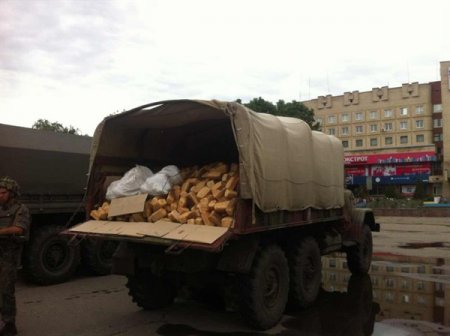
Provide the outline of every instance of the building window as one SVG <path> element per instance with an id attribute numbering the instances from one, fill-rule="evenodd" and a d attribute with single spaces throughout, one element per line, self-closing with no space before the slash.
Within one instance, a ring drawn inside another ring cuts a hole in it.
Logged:
<path id="1" fill-rule="evenodd" d="M 394 280 L 389 278 L 385 280 L 385 283 L 386 287 L 390 288 L 394 288 L 395 284 Z"/>
<path id="2" fill-rule="evenodd" d="M 437 133 L 439 134 L 435 134 L 433 137 L 433 141 L 436 142 L 443 141 L 443 133 Z"/>
<path id="3" fill-rule="evenodd" d="M 442 126 L 442 119 L 433 119 L 433 127 L 436 128 L 441 128 Z"/>
<path id="4" fill-rule="evenodd" d="M 376 146 L 378 145 L 378 141 L 377 138 L 371 138 L 370 141 L 370 146 Z"/>
<path id="5" fill-rule="evenodd" d="M 400 115 L 403 116 L 407 116 L 408 114 L 408 108 L 406 107 L 401 107 L 400 110 Z"/>
<path id="6" fill-rule="evenodd" d="M 442 112 L 442 104 L 434 104 L 433 107 L 433 113 L 438 113 Z"/>
<path id="7" fill-rule="evenodd" d="M 391 109 L 387 109 L 385 110 L 384 111 L 384 117 L 388 118 L 393 117 L 393 111 Z"/>
<path id="8" fill-rule="evenodd" d="M 408 122 L 406 121 L 400 121 L 400 130 L 406 130 L 408 125 Z"/>
<path id="9" fill-rule="evenodd" d="M 408 142 L 408 136 L 400 136 L 400 143 L 403 144 L 407 144 Z"/>
<path id="10" fill-rule="evenodd" d="M 384 126 L 384 131 L 392 131 L 393 128 L 392 123 L 385 123 Z"/>
<path id="11" fill-rule="evenodd" d="M 416 128 L 423 128 L 424 126 L 424 121 L 422 120 L 416 120 Z"/>
<path id="12" fill-rule="evenodd" d="M 356 126 L 355 128 L 355 132 L 358 133 L 362 133 L 363 131 L 363 127 L 361 124 L 360 126 Z"/>
<path id="13" fill-rule="evenodd" d="M 329 128 L 328 130 L 328 134 L 331 135 L 335 135 L 336 131 L 335 133 L 335 128 Z"/>
<path id="14" fill-rule="evenodd" d="M 376 111 L 371 111 L 370 114 L 370 119 L 377 119 L 378 117 L 378 112 Z"/>
<path id="15" fill-rule="evenodd" d="M 342 121 L 343 122 L 348 122 L 350 120 L 349 115 L 348 113 L 344 113 L 344 115 L 343 113 L 341 117 Z"/>
<path id="16" fill-rule="evenodd" d="M 355 146 L 358 147 L 363 147 L 363 140 L 361 139 L 357 139 L 355 142 Z"/>
<path id="17" fill-rule="evenodd" d="M 371 124 L 370 127 L 370 131 L 372 132 L 376 132 L 377 130 L 377 124 Z"/>
<path id="18" fill-rule="evenodd" d="M 362 121 L 363 119 L 363 113 L 361 112 L 356 112 L 355 115 L 355 120 L 358 121 Z"/>
<path id="19" fill-rule="evenodd" d="M 385 137 L 385 144 L 388 145 L 392 145 L 393 143 L 393 138 L 391 137 Z"/>
<path id="20" fill-rule="evenodd" d="M 329 124 L 333 124 L 336 123 L 336 116 L 332 115 L 334 116 L 328 116 L 328 122 Z"/>
<path id="21" fill-rule="evenodd" d="M 341 135 L 349 135 L 349 127 L 342 127 L 341 131 Z"/>
<path id="22" fill-rule="evenodd" d="M 344 140 L 343 142 L 342 140 L 342 144 L 344 148 L 348 148 L 349 147 L 349 143 L 348 140 Z"/>
<path id="23" fill-rule="evenodd" d="M 424 107 L 422 106 L 416 106 L 416 114 L 423 114 L 424 112 Z"/>
<path id="24" fill-rule="evenodd" d="M 416 137 L 416 143 L 423 143 L 424 141 L 424 135 L 422 134 L 417 134 Z"/>

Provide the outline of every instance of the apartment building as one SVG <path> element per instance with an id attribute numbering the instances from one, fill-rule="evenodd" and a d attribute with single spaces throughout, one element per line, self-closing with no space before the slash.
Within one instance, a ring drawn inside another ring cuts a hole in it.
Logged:
<path id="1" fill-rule="evenodd" d="M 325 95 L 302 103 L 313 109 L 317 120 L 321 125 L 323 132 L 338 137 L 342 142 L 345 152 L 346 181 L 349 188 L 364 186 L 375 193 L 382 193 L 389 186 L 393 186 L 405 195 L 412 195 L 418 183 L 424 183 L 428 192 L 438 196 L 450 197 L 450 191 L 447 172 L 450 168 L 450 146 L 444 147 L 445 139 L 450 139 L 450 61 L 440 63 L 440 81 L 421 84 L 416 82 L 404 84 L 400 87 L 390 88 L 386 86 L 375 88 L 368 92 L 350 91 L 338 96 Z"/>

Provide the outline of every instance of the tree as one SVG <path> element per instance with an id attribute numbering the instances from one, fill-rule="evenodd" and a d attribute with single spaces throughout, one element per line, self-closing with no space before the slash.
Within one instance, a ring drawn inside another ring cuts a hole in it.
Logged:
<path id="1" fill-rule="evenodd" d="M 276 115 L 277 110 L 276 106 L 272 103 L 263 99 L 263 98 L 259 97 L 257 98 L 253 98 L 249 103 L 243 104 L 247 107 L 256 112 L 268 113 L 271 114 Z"/>
<path id="2" fill-rule="evenodd" d="M 301 119 L 307 123 L 313 130 L 320 130 L 320 124 L 314 120 L 314 114 L 313 110 L 308 108 L 302 103 L 294 100 L 291 102 L 286 103 L 284 100 L 279 100 L 275 106 L 272 102 L 267 101 L 260 97 L 254 98 L 244 105 L 249 108 L 256 112 L 260 112 L 267 113 L 279 116 L 283 116 L 292 117 L 296 118 Z M 241 103 L 241 99 L 237 99 L 237 102 Z"/>
<path id="3" fill-rule="evenodd" d="M 291 102 L 286 103 L 282 100 L 277 101 L 277 115 L 297 118 L 301 119 L 307 123 L 313 130 L 320 130 L 320 124 L 314 120 L 314 114 L 313 110 L 308 108 L 302 103 L 294 100 Z"/>
<path id="4" fill-rule="evenodd" d="M 38 119 L 32 126 L 33 129 L 44 130 L 63 133 L 73 134 L 77 135 L 81 135 L 80 130 L 76 128 L 71 125 L 68 127 L 62 125 L 61 123 L 57 122 L 50 122 L 49 120 L 45 119 Z"/>
<path id="5" fill-rule="evenodd" d="M 413 198 L 418 200 L 422 200 L 426 198 L 427 196 L 426 191 L 426 187 L 422 180 L 419 180 L 416 182 L 416 186 Z"/>

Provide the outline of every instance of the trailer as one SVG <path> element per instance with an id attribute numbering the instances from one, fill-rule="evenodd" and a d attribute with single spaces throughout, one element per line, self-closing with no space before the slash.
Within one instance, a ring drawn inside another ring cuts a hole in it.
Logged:
<path id="1" fill-rule="evenodd" d="M 109 261 L 107 257 L 101 260 L 100 256 L 106 256 L 107 247 L 97 241 L 87 241 L 81 246 L 69 246 L 67 237 L 58 234 L 67 227 L 85 221 L 85 204 L 84 199 L 92 138 L 88 136 L 83 136 L 39 130 L 0 124 L 0 134 L 2 140 L 0 144 L 0 154 L 2 161 L 0 168 L 0 176 L 10 176 L 18 182 L 21 188 L 20 200 L 29 208 L 32 220 L 30 239 L 25 245 L 22 255 L 22 265 L 27 279 L 35 283 L 45 285 L 63 282 L 71 277 L 79 265 L 81 258 L 97 274 L 109 273 L 113 251 L 109 251 Z M 97 250 L 102 245 L 103 253 Z"/>
<path id="2" fill-rule="evenodd" d="M 186 224 L 172 221 L 165 218 L 152 222 L 123 222 L 112 216 L 105 220 L 91 220 L 71 228 L 65 233 L 79 239 L 110 239 L 120 242 L 113 259 L 113 273 L 127 275 L 129 294 L 137 305 L 145 309 L 157 309 L 171 304 L 182 288 L 188 287 L 197 290 L 214 288 L 217 293 L 234 293 L 239 310 L 248 322 L 257 329 L 268 329 L 279 321 L 288 303 L 294 307 L 306 307 L 314 303 L 321 285 L 321 255 L 337 252 L 346 252 L 349 270 L 355 274 L 368 273 L 372 254 L 372 231 L 380 230 L 371 209 L 354 209 L 352 193 L 344 189 L 343 150 L 341 143 L 337 138 L 313 131 L 302 120 L 257 113 L 235 102 L 176 100 L 148 104 L 105 119 L 96 129 L 91 153 L 87 197 L 87 214 L 105 201 L 105 192 L 111 181 L 122 175 L 136 164 L 145 165 L 155 171 L 167 165 L 176 165 L 180 167 L 199 166 L 221 161 L 229 165 L 238 164 L 239 170 L 238 196 L 231 226 Z M 123 208 L 132 204 L 130 212 L 137 211 L 139 202 L 146 202 L 146 194 L 111 201 Z"/>

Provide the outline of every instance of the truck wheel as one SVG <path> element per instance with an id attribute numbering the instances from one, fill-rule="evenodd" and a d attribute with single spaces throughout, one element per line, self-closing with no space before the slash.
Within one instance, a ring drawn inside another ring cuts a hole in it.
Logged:
<path id="1" fill-rule="evenodd" d="M 321 252 L 315 239 L 311 237 L 306 237 L 298 242 L 296 246 L 292 246 L 289 250 L 288 255 L 290 274 L 290 282 L 289 305 L 295 308 L 304 308 L 310 306 L 317 298 L 321 285 L 321 270 L 322 266 L 321 261 Z"/>
<path id="2" fill-rule="evenodd" d="M 86 265 L 89 270 L 93 273 L 97 275 L 105 275 L 111 273 L 112 263 L 112 257 L 118 245 L 118 242 L 110 240 L 98 239 L 88 239 L 83 241 L 82 250 L 82 259 L 83 265 Z"/>
<path id="3" fill-rule="evenodd" d="M 372 240 L 372 233 L 368 225 L 363 225 L 363 229 L 362 240 L 356 245 L 349 248 L 346 252 L 347 259 L 347 263 L 348 267 L 352 274 L 367 274 L 370 268 L 372 257 L 372 247 L 373 249 Z"/>
<path id="4" fill-rule="evenodd" d="M 47 285 L 64 282 L 72 276 L 78 267 L 80 260 L 80 251 L 78 246 L 68 246 L 68 237 L 59 234 L 65 227 L 49 225 L 36 230 L 27 246 L 24 261 L 24 269 L 27 279 L 35 283 L 43 285 Z"/>
<path id="5" fill-rule="evenodd" d="M 284 312 L 288 300 L 289 280 L 289 267 L 284 253 L 281 248 L 275 245 L 271 245 L 260 251 L 256 257 L 249 275 L 244 275 L 240 285 L 241 291 L 241 314 L 248 320 L 250 324 L 259 329 L 264 330 L 271 328 L 279 322 Z"/>
<path id="6" fill-rule="evenodd" d="M 146 310 L 152 310 L 166 307 L 172 304 L 175 298 L 175 289 L 169 281 L 159 276 L 155 275 L 149 271 L 141 272 L 133 276 L 128 276 L 128 281 L 126 285 L 129 290 L 128 294 L 132 297 L 132 301 L 136 303 L 140 307 Z"/>

